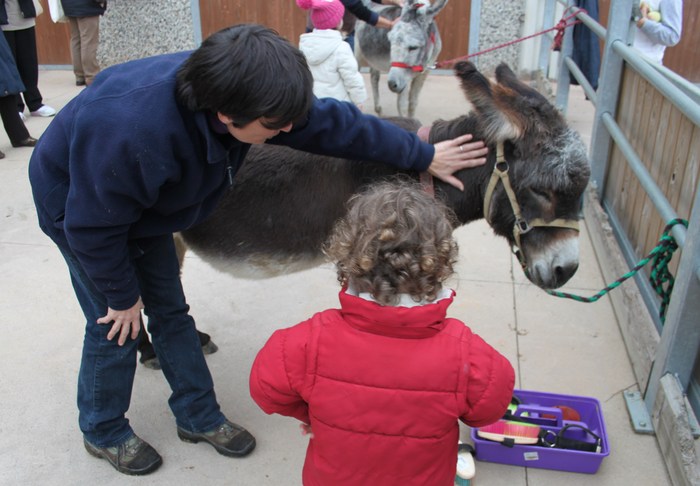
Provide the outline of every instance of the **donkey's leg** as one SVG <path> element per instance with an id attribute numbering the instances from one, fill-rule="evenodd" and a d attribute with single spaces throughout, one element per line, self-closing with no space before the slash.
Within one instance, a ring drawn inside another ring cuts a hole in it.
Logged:
<path id="1" fill-rule="evenodd" d="M 409 113 L 409 89 L 405 89 L 397 94 L 397 109 L 399 117 L 411 116 Z"/>
<path id="2" fill-rule="evenodd" d="M 180 233 L 174 233 L 173 238 L 180 269 L 181 271 L 184 263 L 184 258 L 187 251 L 187 245 L 184 240 Z"/>
<path id="3" fill-rule="evenodd" d="M 428 73 L 424 71 L 415 76 L 412 81 L 410 86 L 410 90 L 408 102 L 408 117 L 413 119 L 417 107 L 419 95 L 422 89 L 427 77 Z"/>
<path id="4" fill-rule="evenodd" d="M 138 350 L 141 355 L 139 360 L 145 367 L 156 370 L 162 369 L 143 322 L 143 318 L 141 318 L 141 330 L 139 338 Z M 174 233 L 173 237 L 180 269 L 182 270 L 185 255 L 187 251 L 187 245 L 182 237 L 180 233 Z M 218 350 L 218 346 L 213 342 L 208 334 L 197 330 L 197 332 L 204 354 L 212 354 Z"/>
<path id="5" fill-rule="evenodd" d="M 382 108 L 380 102 L 379 93 L 379 89 L 380 71 L 370 67 L 370 77 L 373 95 L 374 103 L 374 109 L 378 116 L 381 116 Z"/>

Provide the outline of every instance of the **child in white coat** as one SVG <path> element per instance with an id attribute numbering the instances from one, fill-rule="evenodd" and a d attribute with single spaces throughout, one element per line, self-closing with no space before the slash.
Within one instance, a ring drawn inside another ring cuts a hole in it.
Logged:
<path id="1" fill-rule="evenodd" d="M 349 101 L 361 108 L 367 97 L 364 80 L 359 71 L 358 64 L 350 47 L 343 39 L 340 29 L 344 12 L 344 5 L 338 0 L 297 0 L 297 5 L 303 9 L 311 10 L 310 17 L 314 27 L 313 32 L 301 34 L 299 47 L 305 56 L 314 79 L 313 92 L 319 98 L 329 97 L 344 101 Z"/>

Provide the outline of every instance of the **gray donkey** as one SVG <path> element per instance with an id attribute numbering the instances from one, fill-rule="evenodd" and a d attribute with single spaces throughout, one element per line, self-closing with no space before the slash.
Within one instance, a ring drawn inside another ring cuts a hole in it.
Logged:
<path id="1" fill-rule="evenodd" d="M 360 64 L 365 63 L 369 65 L 375 112 L 380 116 L 382 111 L 379 99 L 379 81 L 381 72 L 388 73 L 388 88 L 397 95 L 397 107 L 399 116 L 414 117 L 419 94 L 425 81 L 429 69 L 435 62 L 442 48 L 441 38 L 433 18 L 447 5 L 447 0 L 437 0 L 431 5 L 429 0 L 406 0 L 402 9 L 396 6 L 383 6 L 376 8 L 380 15 L 393 20 L 400 15 L 400 21 L 389 31 L 360 22 L 356 28 L 355 45 L 356 56 Z"/>

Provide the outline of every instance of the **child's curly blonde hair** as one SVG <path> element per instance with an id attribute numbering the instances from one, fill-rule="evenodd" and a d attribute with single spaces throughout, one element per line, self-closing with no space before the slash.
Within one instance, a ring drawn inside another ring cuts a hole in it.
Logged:
<path id="1" fill-rule="evenodd" d="M 343 286 L 350 285 L 356 292 L 368 292 L 378 302 L 385 305 L 398 304 L 399 294 L 408 294 L 416 301 L 434 301 L 441 290 L 443 282 L 453 274 L 458 250 L 457 244 L 452 235 L 453 227 L 456 220 L 454 213 L 443 204 L 425 192 L 419 184 L 402 180 L 374 184 L 350 200 L 347 214 L 337 222 L 324 248 L 324 253 L 336 264 L 338 280 Z"/>

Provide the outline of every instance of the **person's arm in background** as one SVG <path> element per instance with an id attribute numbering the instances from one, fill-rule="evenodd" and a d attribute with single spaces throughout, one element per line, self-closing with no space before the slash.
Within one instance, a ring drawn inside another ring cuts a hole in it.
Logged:
<path id="1" fill-rule="evenodd" d="M 341 0 L 341 2 L 345 7 L 348 10 L 359 19 L 369 24 L 380 28 L 391 29 L 395 21 L 393 21 L 381 16 L 367 7 L 362 0 Z M 382 1 L 372 0 L 376 3 L 402 5 L 402 0 L 386 0 Z"/>
<path id="2" fill-rule="evenodd" d="M 661 0 L 659 7 L 659 11 L 661 15 L 660 21 L 655 21 L 649 18 L 649 14 L 650 10 L 648 5 L 644 5 L 640 8 L 642 15 L 635 25 L 642 31 L 652 40 L 665 46 L 674 46 L 680 41 L 682 30 L 682 20 L 683 4 L 682 0 Z"/>

